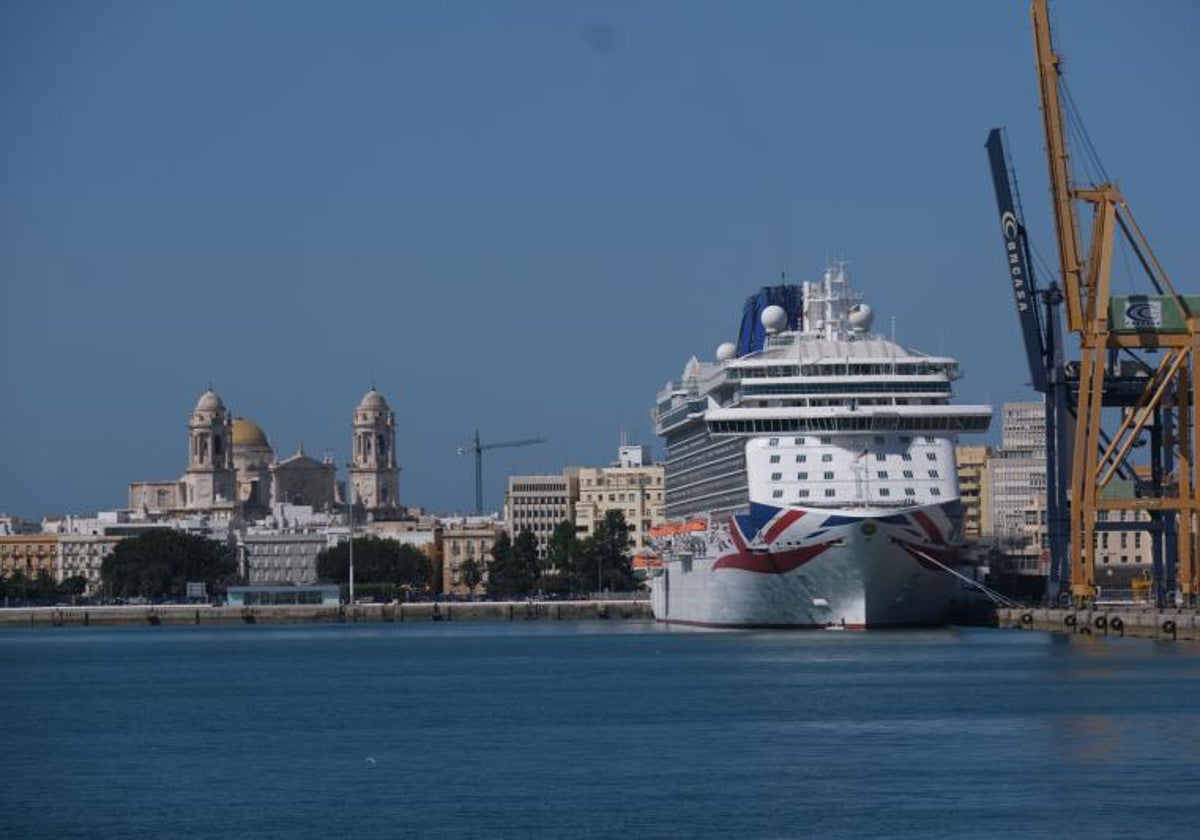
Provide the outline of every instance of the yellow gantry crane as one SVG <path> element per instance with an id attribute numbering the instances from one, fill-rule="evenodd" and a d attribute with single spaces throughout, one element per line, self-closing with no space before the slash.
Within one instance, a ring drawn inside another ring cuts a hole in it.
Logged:
<path id="1" fill-rule="evenodd" d="M 1195 605 L 1200 595 L 1197 530 L 1200 519 L 1200 487 L 1195 456 L 1196 410 L 1200 403 L 1200 372 L 1196 371 L 1200 342 L 1200 297 L 1183 297 L 1174 289 L 1117 186 L 1108 182 L 1080 188 L 1072 184 L 1060 91 L 1061 62 L 1053 47 L 1046 0 L 1033 0 L 1031 9 L 1055 223 L 1068 327 L 1079 339 L 1078 389 L 1070 479 L 1070 574 L 1072 599 L 1081 604 L 1096 598 L 1097 526 L 1115 511 L 1146 511 L 1167 562 L 1155 572 L 1169 580 L 1174 567 L 1179 592 L 1186 604 Z M 1153 287 L 1153 293 L 1113 297 L 1110 287 L 1113 253 L 1118 231 Z M 1092 215 L 1085 257 L 1075 205 L 1089 205 Z M 1149 464 L 1131 465 L 1131 453 L 1150 438 Z M 1118 475 L 1133 476 L 1132 480 L 1113 481 Z"/>

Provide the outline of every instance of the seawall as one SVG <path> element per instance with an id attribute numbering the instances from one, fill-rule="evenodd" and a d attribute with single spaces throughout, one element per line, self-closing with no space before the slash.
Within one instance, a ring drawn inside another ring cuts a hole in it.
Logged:
<path id="1" fill-rule="evenodd" d="M 36 607 L 0 608 L 0 627 L 120 626 L 264 624 L 333 623 L 386 623 L 412 621 L 475 621 L 649 619 L 653 616 L 647 600 L 601 600 L 597 601 L 543 601 L 363 604 L 353 606 L 261 606 L 245 607 L 180 605 L 122 606 Z"/>
<path id="2" fill-rule="evenodd" d="M 1062 632 L 1083 635 L 1120 636 L 1193 641 L 1200 640 L 1200 613 L 1194 610 L 1166 609 L 1121 605 L 1082 609 L 1042 608 L 1002 608 L 997 610 L 997 625 L 1004 628 Z"/>

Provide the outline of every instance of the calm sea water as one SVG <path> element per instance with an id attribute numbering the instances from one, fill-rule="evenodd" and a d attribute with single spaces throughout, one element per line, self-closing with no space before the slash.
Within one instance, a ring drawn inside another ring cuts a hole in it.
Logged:
<path id="1" fill-rule="evenodd" d="M 983 630 L 849 633 L 712 632 L 668 630 L 640 622 L 284 626 L 280 627 L 69 629 L 0 632 L 0 837 L 766 837 L 1137 837 L 1194 836 L 1200 814 L 1200 646 Z"/>

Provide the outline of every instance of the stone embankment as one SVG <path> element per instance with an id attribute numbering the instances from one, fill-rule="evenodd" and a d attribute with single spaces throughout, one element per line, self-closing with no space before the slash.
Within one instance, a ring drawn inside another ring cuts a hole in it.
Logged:
<path id="1" fill-rule="evenodd" d="M 1174 640 L 1200 641 L 1200 613 L 1194 610 L 1158 609 L 1133 605 L 1116 605 L 1077 609 L 1047 608 L 1004 608 L 996 610 L 998 627 L 1007 628 L 1061 632 L 1084 635 L 1115 636 L 1126 636 Z"/>
<path id="2" fill-rule="evenodd" d="M 362 604 L 354 606 L 255 606 L 247 607 L 182 605 L 13 608 L 0 609 L 0 627 L 118 626 L 331 623 L 377 623 L 439 621 L 587 620 L 600 619 L 652 619 L 650 604 L 644 600 L 546 601 Z"/>

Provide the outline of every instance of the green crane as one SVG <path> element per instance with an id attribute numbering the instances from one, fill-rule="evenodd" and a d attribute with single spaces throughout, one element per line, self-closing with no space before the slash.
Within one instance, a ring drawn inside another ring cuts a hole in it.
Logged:
<path id="1" fill-rule="evenodd" d="M 543 438 L 531 438 L 493 443 L 481 444 L 478 429 L 474 435 L 473 441 L 458 447 L 458 454 L 462 455 L 470 452 L 474 452 L 475 464 L 475 512 L 477 516 L 483 514 L 482 466 L 482 453 L 486 450 L 533 445 L 548 442 Z"/>

